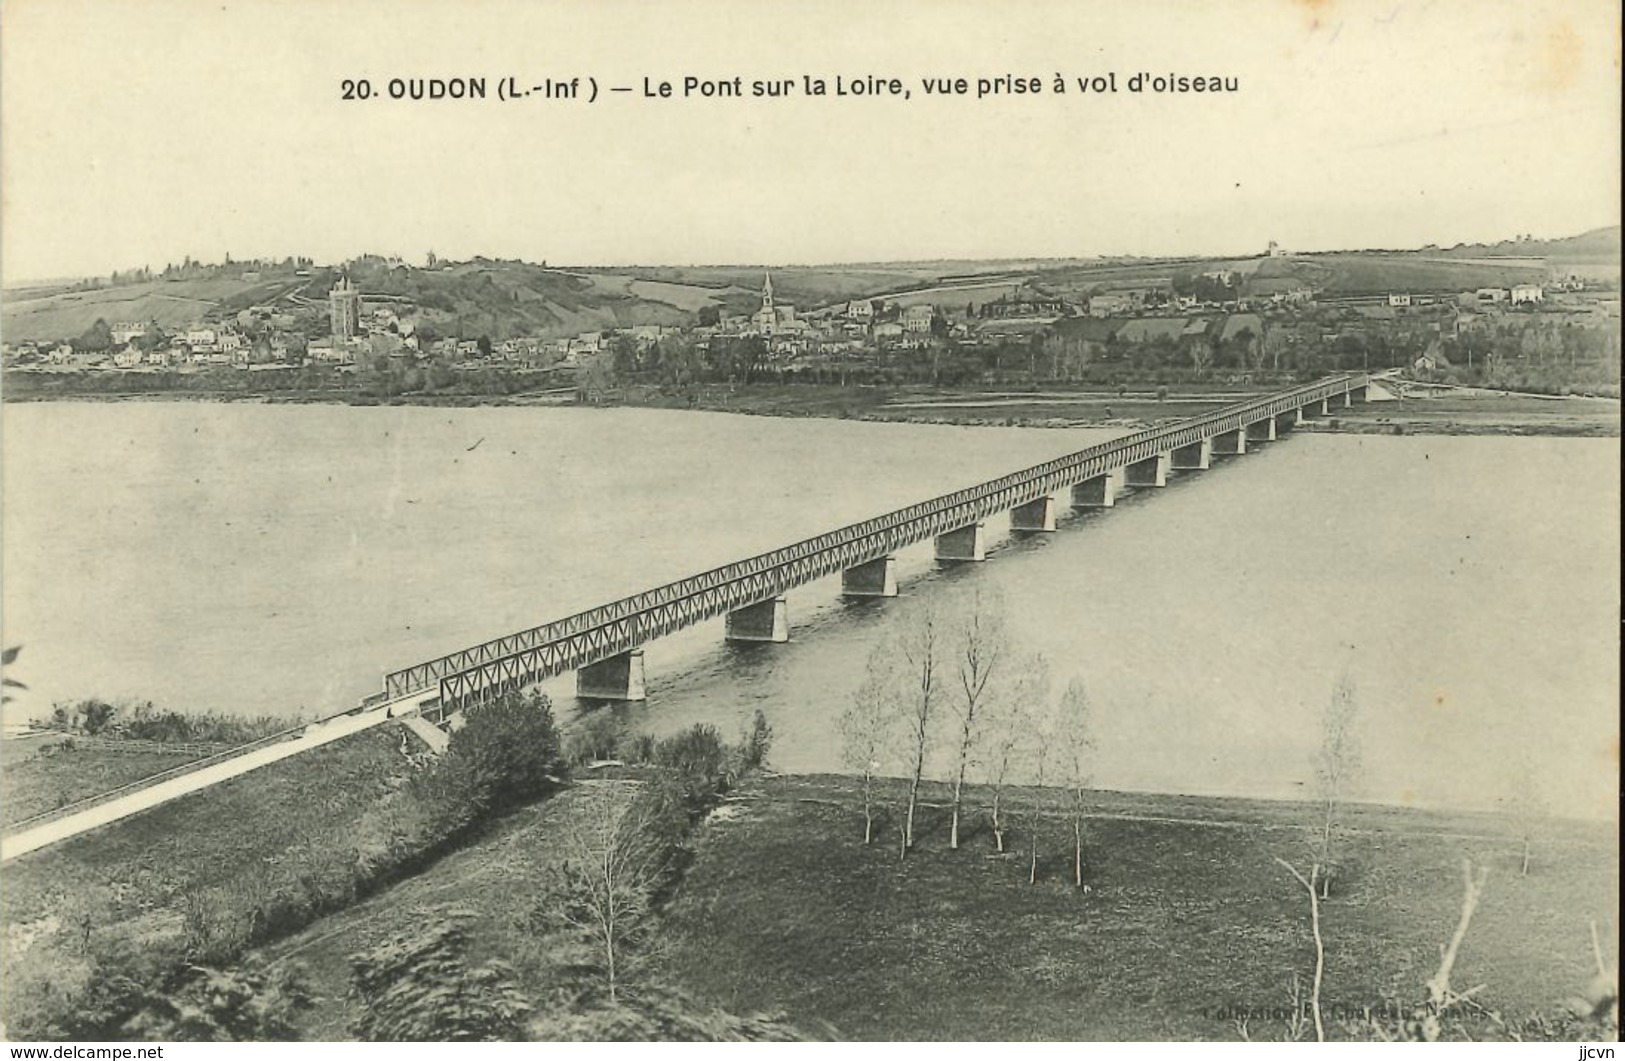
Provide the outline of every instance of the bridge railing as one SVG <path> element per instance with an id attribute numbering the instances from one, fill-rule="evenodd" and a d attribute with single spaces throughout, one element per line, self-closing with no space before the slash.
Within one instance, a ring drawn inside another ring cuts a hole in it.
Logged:
<path id="1" fill-rule="evenodd" d="M 636 619 L 704 597 L 704 604 L 678 609 L 683 626 L 771 596 L 784 589 L 905 546 L 1008 507 L 1178 447 L 1185 446 L 1365 386 L 1367 376 L 1339 375 L 1264 397 L 1251 399 L 1169 426 L 1144 430 L 969 487 L 738 561 L 557 620 L 386 674 L 385 697 L 394 699 L 475 671 L 533 680 L 633 647 L 651 635 L 650 626 Z M 544 653 L 551 658 L 518 669 L 513 662 L 547 646 L 577 645 L 573 650 Z M 670 632 L 666 618 L 654 620 L 655 636 Z M 442 684 L 442 696 L 457 692 Z M 822 555 L 825 563 L 807 563 Z"/>

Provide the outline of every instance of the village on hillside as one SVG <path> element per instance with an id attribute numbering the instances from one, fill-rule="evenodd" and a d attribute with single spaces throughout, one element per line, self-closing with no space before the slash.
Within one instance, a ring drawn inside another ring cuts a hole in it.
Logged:
<path id="1" fill-rule="evenodd" d="M 1567 364 L 1563 383 L 1605 393 L 1620 368 L 1618 275 L 1583 275 L 1542 259 L 1497 259 L 1490 274 L 1508 280 L 1493 286 L 1454 287 L 1447 281 L 1474 274 L 1453 261 L 1448 268 L 1392 270 L 1403 283 L 1378 292 L 1316 285 L 1314 257 L 1297 260 L 1273 244 L 1254 259 L 949 277 L 908 290 L 797 305 L 775 288 L 775 271 L 762 271 L 759 292 L 735 284 L 714 298 L 691 286 L 686 308 L 655 303 L 654 320 L 571 330 L 567 319 L 523 314 L 534 293 L 493 282 L 505 263 L 431 261 L 427 269 L 375 257 L 322 269 L 307 260 L 169 268 L 156 277 L 143 270 L 110 278 L 162 296 L 166 283 L 231 279 L 256 301 L 197 302 L 199 320 L 166 328 L 158 319 L 97 319 L 80 333 L 4 343 L 3 367 L 74 384 L 72 374 L 205 375 L 227 370 L 282 375 L 309 367 L 362 376 L 392 374 L 406 382 L 397 392 L 452 387 L 471 370 L 556 371 L 594 401 L 633 381 L 681 386 L 702 381 L 750 382 L 756 380 L 965 385 L 1093 380 L 1092 369 L 1116 365 L 1116 378 L 1250 381 L 1252 375 L 1402 368 L 1423 379 L 1542 387 L 1548 364 Z M 51 296 L 59 302 L 98 292 L 98 282 Z M 581 275 L 551 271 L 546 275 L 580 286 Z M 442 292 L 455 282 L 457 300 Z"/>

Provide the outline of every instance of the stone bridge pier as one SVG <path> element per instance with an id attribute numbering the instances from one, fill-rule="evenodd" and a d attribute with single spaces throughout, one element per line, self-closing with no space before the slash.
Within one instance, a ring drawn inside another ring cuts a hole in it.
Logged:
<path id="1" fill-rule="evenodd" d="M 1166 451 L 1127 465 L 1125 471 L 1125 482 L 1130 488 L 1156 488 L 1166 486 L 1171 462 L 1171 455 Z"/>
<path id="2" fill-rule="evenodd" d="M 1276 441 L 1278 437 L 1277 430 L 1277 421 L 1275 417 L 1269 417 L 1251 423 L 1246 426 L 1246 438 L 1248 443 L 1260 443 Z"/>
<path id="3" fill-rule="evenodd" d="M 732 642 L 750 642 L 783 643 L 789 641 L 789 630 L 786 598 L 782 595 L 730 612 L 726 615 L 725 639 Z"/>
<path id="4" fill-rule="evenodd" d="M 983 562 L 986 558 L 984 523 L 979 522 L 949 531 L 935 538 L 935 558 L 940 561 L 965 562 Z"/>
<path id="5" fill-rule="evenodd" d="M 844 570 L 842 574 L 842 595 L 848 597 L 896 597 L 898 593 L 895 556 L 888 555 Z"/>
<path id="6" fill-rule="evenodd" d="M 581 698 L 629 701 L 644 701 L 646 697 L 643 650 L 639 647 L 578 669 L 576 677 L 577 696 Z"/>
<path id="7" fill-rule="evenodd" d="M 1115 506 L 1115 499 L 1122 476 L 1120 469 L 1087 479 L 1071 487 L 1071 506 L 1076 509 L 1108 508 Z"/>
<path id="8" fill-rule="evenodd" d="M 1237 456 L 1244 455 L 1247 451 L 1248 432 L 1244 428 L 1219 433 L 1210 440 L 1213 456 Z"/>
<path id="9" fill-rule="evenodd" d="M 1175 471 L 1187 471 L 1206 470 L 1210 467 L 1213 454 L 1213 442 L 1210 438 L 1174 449 L 1171 456 L 1171 468 Z"/>
<path id="10" fill-rule="evenodd" d="M 1047 494 L 1011 509 L 1011 531 L 1026 533 L 1037 533 L 1054 532 L 1056 528 L 1056 512 L 1055 495 Z"/>

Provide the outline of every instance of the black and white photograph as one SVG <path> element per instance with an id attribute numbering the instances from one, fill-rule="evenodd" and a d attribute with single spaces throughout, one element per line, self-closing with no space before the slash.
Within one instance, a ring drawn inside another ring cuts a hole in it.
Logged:
<path id="1" fill-rule="evenodd" d="M 440 1043 L 565 1042 L 1536 1042 L 1610 1059 L 1618 1038 L 1621 551 L 1621 10 L 1602 0 L 598 0 L 3 0 L 0 15 L 0 1029 L 14 1057 L 191 1058 L 189 1042 Z"/>

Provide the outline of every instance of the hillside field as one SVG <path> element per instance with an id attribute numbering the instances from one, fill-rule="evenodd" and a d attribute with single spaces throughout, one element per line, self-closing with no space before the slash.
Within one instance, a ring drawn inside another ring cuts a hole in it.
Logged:
<path id="1" fill-rule="evenodd" d="M 223 279 L 156 281 L 83 291 L 48 289 L 6 291 L 0 326 L 7 342 L 69 339 L 87 331 L 99 318 L 111 323 L 154 320 L 166 330 L 183 329 L 198 323 L 224 303 L 245 305 L 272 299 L 292 286 L 287 280 L 251 282 Z"/>

